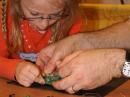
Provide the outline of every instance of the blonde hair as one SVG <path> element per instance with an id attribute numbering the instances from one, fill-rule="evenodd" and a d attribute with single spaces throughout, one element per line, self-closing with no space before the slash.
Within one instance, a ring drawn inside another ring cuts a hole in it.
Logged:
<path id="1" fill-rule="evenodd" d="M 76 19 L 82 16 L 80 12 L 81 12 L 79 6 L 80 0 L 64 0 L 66 4 L 65 8 L 65 12 L 66 12 L 70 14 L 65 18 L 64 17 L 63 21 L 59 21 L 55 24 L 52 27 L 53 31 L 52 35 L 53 39 L 53 42 L 55 42 L 67 36 L 68 35 L 68 31 L 69 31 L 73 24 Z M 11 53 L 12 53 L 18 50 L 23 50 L 23 39 L 22 34 L 20 28 L 21 15 L 22 16 L 23 16 L 23 12 L 21 12 L 20 0 L 11 0 L 11 4 L 10 9 L 11 7 L 11 13 L 13 17 L 12 27 L 11 40 L 12 40 L 11 42 L 7 42 L 8 44 L 8 48 L 10 52 Z M 3 30 L 4 36 L 7 37 L 7 31 L 8 30 L 7 28 L 6 25 L 6 16 L 4 14 L 6 13 L 6 9 L 8 9 L 3 6 L 4 12 L 3 10 L 3 15 L 2 15 L 4 19 L 1 21 L 3 21 Z M 6 3 L 5 5 L 7 5 L 7 2 L 7 0 L 3 0 L 1 1 L 6 1 L 5 3 Z M 5 30 L 6 28 L 7 30 L 6 29 L 5 31 L 4 28 Z"/>

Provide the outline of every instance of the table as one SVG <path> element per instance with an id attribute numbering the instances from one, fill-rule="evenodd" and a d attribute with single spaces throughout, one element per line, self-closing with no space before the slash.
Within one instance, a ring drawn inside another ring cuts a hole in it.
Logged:
<path id="1" fill-rule="evenodd" d="M 130 97 L 130 80 L 127 81 L 117 88 L 108 94 L 106 97 Z"/>
<path id="2" fill-rule="evenodd" d="M 24 87 L 19 85 L 18 83 L 14 82 L 1 78 L 0 79 L 0 97 L 9 97 L 10 94 L 15 94 L 15 97 L 26 97 L 28 95 L 31 97 L 97 97 L 95 96 L 84 96 L 78 95 L 74 94 L 76 95 L 71 95 L 61 91 L 57 91 L 53 89 L 51 88 L 53 87 L 45 88 L 49 86 L 44 86 L 36 84 L 35 86 L 35 84 L 32 86 L 28 88 Z M 116 85 L 114 81 L 114 85 L 109 84 L 105 87 L 103 87 L 99 89 L 92 90 L 91 92 L 95 92 L 95 91 L 102 94 L 104 93 L 106 95 L 103 97 L 130 97 L 130 80 L 126 81 L 126 79 L 124 82 L 124 79 L 121 83 L 121 81 L 117 81 L 116 80 Z M 120 84 L 117 84 L 118 83 L 120 82 Z M 117 86 L 118 85 L 118 88 Z M 115 88 L 116 87 L 116 90 Z"/>

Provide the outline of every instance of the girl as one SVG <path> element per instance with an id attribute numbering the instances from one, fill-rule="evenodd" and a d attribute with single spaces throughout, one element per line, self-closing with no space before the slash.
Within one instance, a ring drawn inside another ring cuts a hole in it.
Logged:
<path id="1" fill-rule="evenodd" d="M 83 23 L 81 19 L 82 18 L 81 14 L 79 14 L 80 11 L 78 5 L 80 1 L 81 0 L 7 0 L 2 0 L 2 19 L 1 23 L 0 40 L 1 41 L 0 46 L 0 76 L 6 78 L 11 79 L 15 79 L 22 85 L 27 87 L 31 85 L 33 82 L 44 83 L 44 82 L 40 76 L 40 71 L 39 67 L 35 65 L 37 54 L 41 49 L 45 47 L 49 44 L 57 41 L 67 36 L 81 31 L 81 26 L 82 28 Z"/>

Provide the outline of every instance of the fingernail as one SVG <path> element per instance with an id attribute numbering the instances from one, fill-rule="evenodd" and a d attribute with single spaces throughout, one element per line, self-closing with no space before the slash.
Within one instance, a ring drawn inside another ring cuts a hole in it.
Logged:
<path id="1" fill-rule="evenodd" d="M 54 69 L 52 64 L 52 67 L 50 64 L 49 66 L 45 66 L 45 70 L 44 68 L 45 74 L 49 74 L 52 73 L 55 68 Z M 51 66 L 51 67 L 50 68 L 50 66 Z"/>
<path id="2" fill-rule="evenodd" d="M 50 68 L 49 70 L 48 67 L 44 67 L 46 68 L 44 70 L 45 74 L 50 74 L 51 72 Z"/>
<path id="3" fill-rule="evenodd" d="M 61 61 L 57 61 L 56 64 L 57 68 L 60 68 L 60 65 Z"/>

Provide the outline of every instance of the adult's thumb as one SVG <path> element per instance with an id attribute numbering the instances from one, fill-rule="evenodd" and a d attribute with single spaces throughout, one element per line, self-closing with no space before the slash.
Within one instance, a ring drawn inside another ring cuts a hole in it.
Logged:
<path id="1" fill-rule="evenodd" d="M 51 73 L 55 71 L 58 65 L 59 63 L 60 65 L 60 63 L 63 58 L 63 57 L 62 53 L 58 52 L 55 51 L 53 55 L 49 61 L 47 65 L 45 65 L 45 70 L 44 70 L 46 74 L 47 74 Z"/>

